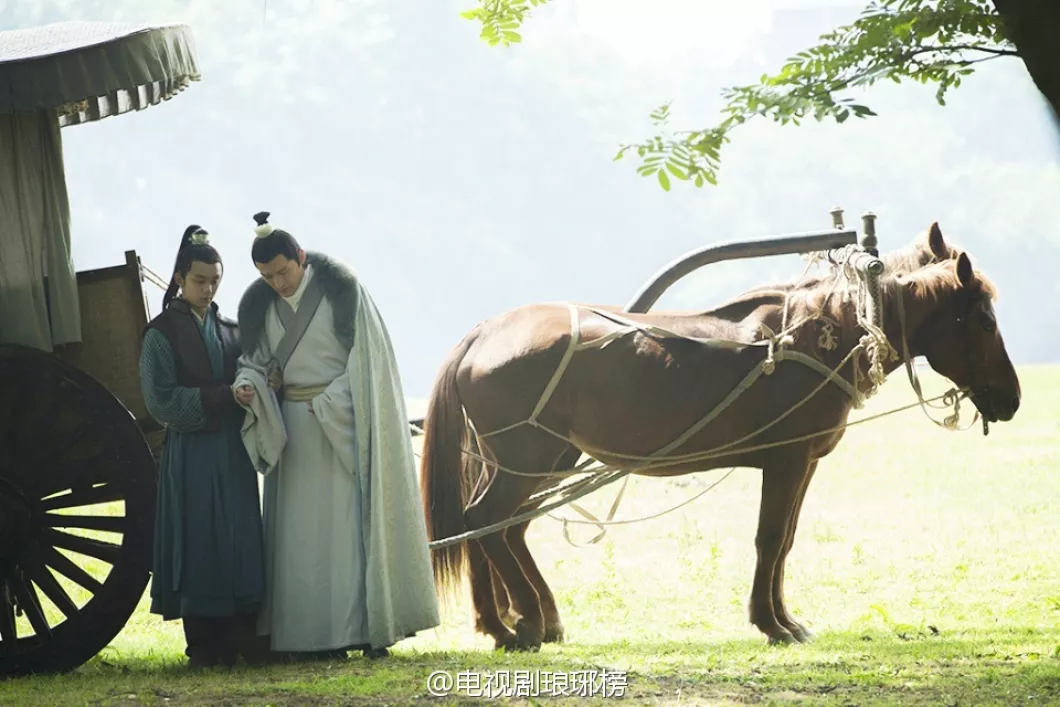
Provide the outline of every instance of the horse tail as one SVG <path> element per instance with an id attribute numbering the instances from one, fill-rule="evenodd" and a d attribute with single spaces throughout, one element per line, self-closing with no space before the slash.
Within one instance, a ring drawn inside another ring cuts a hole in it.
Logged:
<path id="1" fill-rule="evenodd" d="M 463 533 L 466 529 L 464 513 L 468 501 L 469 489 L 464 461 L 464 448 L 468 441 L 468 424 L 465 419 L 457 387 L 457 376 L 460 365 L 475 339 L 473 332 L 454 348 L 440 370 L 434 384 L 425 420 L 420 480 L 422 501 L 429 540 L 433 542 Z M 432 563 L 436 587 L 444 591 L 459 582 L 467 563 L 466 541 L 431 550 Z"/>

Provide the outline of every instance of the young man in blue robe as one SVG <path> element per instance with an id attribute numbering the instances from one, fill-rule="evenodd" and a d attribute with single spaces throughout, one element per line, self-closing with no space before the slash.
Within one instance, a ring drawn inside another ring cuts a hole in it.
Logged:
<path id="1" fill-rule="evenodd" d="M 163 311 L 148 324 L 143 336 L 140 370 L 143 395 L 150 414 L 167 429 L 160 465 L 150 610 L 167 620 L 182 619 L 190 666 L 233 665 L 241 654 L 249 663 L 264 660 L 267 649 L 255 635 L 256 614 L 264 598 L 265 580 L 258 477 L 239 435 L 244 413 L 235 400 L 231 387 L 241 351 L 236 323 L 222 316 L 213 300 L 222 278 L 223 262 L 202 228 L 190 226 L 183 235 L 170 286 L 163 299 Z"/>

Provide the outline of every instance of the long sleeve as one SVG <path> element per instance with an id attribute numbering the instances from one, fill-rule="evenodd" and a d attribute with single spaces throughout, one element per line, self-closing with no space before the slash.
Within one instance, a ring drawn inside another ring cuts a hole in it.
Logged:
<path id="1" fill-rule="evenodd" d="M 256 348 L 252 351 L 244 351 L 237 361 L 237 366 L 236 379 L 240 378 L 241 369 L 247 369 L 268 376 L 269 366 L 273 359 L 273 355 L 263 335 L 262 340 Z"/>
<path id="2" fill-rule="evenodd" d="M 175 359 L 169 343 L 162 333 L 154 329 L 149 329 L 144 336 L 139 366 L 142 392 L 148 411 L 156 421 L 167 425 L 177 432 L 193 432 L 202 429 L 206 423 L 200 389 L 195 387 L 182 387 L 177 385 Z"/>
<path id="3" fill-rule="evenodd" d="M 323 392 L 314 398 L 312 403 L 315 416 L 319 421 L 346 471 L 352 474 L 356 471 L 356 434 L 355 430 L 356 414 L 354 403 L 352 382 L 360 388 L 360 382 L 353 379 L 357 374 L 348 365 L 346 371 L 340 376 L 331 382 Z M 356 358 L 351 354 L 351 363 Z"/>

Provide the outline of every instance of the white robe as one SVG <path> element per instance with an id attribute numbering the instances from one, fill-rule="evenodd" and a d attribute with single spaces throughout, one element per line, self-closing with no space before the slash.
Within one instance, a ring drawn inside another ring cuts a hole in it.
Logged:
<path id="1" fill-rule="evenodd" d="M 366 356 L 379 356 L 378 351 L 365 352 L 365 347 L 372 347 L 371 315 L 375 312 L 363 289 L 355 323 L 367 331 L 358 334 L 358 345 L 350 352 L 335 336 L 332 305 L 325 296 L 283 371 L 284 387 L 328 387 L 312 403 L 283 400 L 281 409 L 288 438 L 278 466 L 265 476 L 263 498 L 265 531 L 267 596 L 259 622 L 259 634 L 270 634 L 273 651 L 316 651 L 368 645 L 379 647 L 389 645 L 409 634 L 438 624 L 421 508 L 408 506 L 420 497 L 409 497 L 407 484 L 397 490 L 397 504 L 389 477 L 377 492 L 380 498 L 365 498 L 363 485 L 379 486 L 380 470 L 380 464 L 404 463 L 410 477 L 415 472 L 407 426 L 401 432 L 409 449 L 388 450 L 367 452 L 367 431 L 355 424 L 358 409 L 372 409 L 361 400 L 374 386 L 360 373 Z M 286 332 L 273 303 L 266 312 L 263 345 L 247 355 L 246 365 L 265 366 Z M 412 539 L 415 556 L 412 577 L 391 576 L 393 566 L 401 567 L 401 558 L 379 557 L 393 551 L 387 545 L 396 543 L 400 552 L 410 552 L 402 544 Z M 384 524 L 405 523 L 399 537 L 370 525 L 369 513 L 391 514 L 404 517 L 384 518 Z M 297 293 L 287 300 L 296 311 L 305 289 L 314 273 L 310 265 Z M 393 425 L 386 414 L 375 413 L 383 419 L 372 423 Z M 370 499 L 370 512 L 361 504 Z M 399 507 L 379 506 L 385 501 Z M 386 334 L 380 319 L 376 326 Z"/>

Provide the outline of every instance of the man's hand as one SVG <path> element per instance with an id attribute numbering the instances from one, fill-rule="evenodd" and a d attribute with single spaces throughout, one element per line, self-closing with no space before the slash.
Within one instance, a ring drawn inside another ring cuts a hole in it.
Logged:
<path id="1" fill-rule="evenodd" d="M 244 385 L 234 390 L 235 399 L 242 405 L 251 405 L 255 397 L 254 389 L 248 385 Z"/>
<path id="2" fill-rule="evenodd" d="M 281 374 L 278 369 L 274 369 L 269 373 L 268 380 L 268 384 L 273 391 L 278 392 L 281 388 L 283 383 Z"/>
<path id="3" fill-rule="evenodd" d="M 313 402 L 309 400 L 308 406 L 308 410 L 310 414 L 315 415 L 316 413 L 313 406 Z"/>

